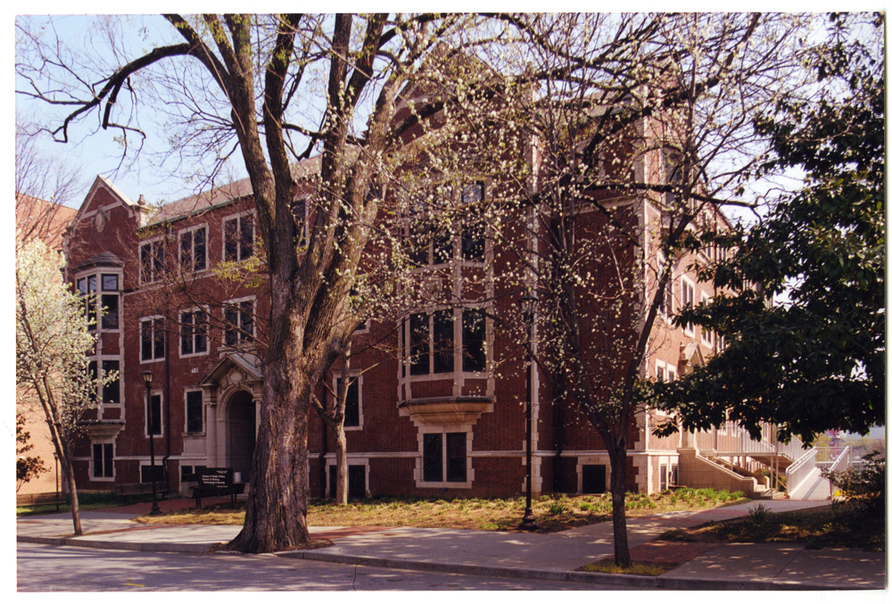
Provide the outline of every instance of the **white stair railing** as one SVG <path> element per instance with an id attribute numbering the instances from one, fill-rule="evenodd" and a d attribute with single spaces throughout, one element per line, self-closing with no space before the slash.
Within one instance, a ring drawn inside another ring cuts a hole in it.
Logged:
<path id="1" fill-rule="evenodd" d="M 826 472 L 829 474 L 836 471 L 844 471 L 851 468 L 853 456 L 851 446 L 846 446 L 838 455 Z M 830 485 L 831 499 L 835 490 L 836 486 L 831 480 Z"/>
<path id="2" fill-rule="evenodd" d="M 792 495 L 794 492 L 802 483 L 816 468 L 817 450 L 811 449 L 786 469 L 786 485 L 788 495 Z"/>

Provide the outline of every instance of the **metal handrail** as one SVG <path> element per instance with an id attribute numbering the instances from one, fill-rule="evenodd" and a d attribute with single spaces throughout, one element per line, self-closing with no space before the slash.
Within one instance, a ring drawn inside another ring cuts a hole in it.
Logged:
<path id="1" fill-rule="evenodd" d="M 816 467 L 817 450 L 811 449 L 787 468 L 786 473 L 786 479 L 787 493 L 791 495 L 802 482 Z"/>

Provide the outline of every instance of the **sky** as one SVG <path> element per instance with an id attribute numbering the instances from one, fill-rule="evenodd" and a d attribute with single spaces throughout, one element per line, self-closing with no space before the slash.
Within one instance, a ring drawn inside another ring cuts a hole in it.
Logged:
<path id="1" fill-rule="evenodd" d="M 114 140 L 118 133 L 110 129 L 106 131 L 92 127 L 98 120 L 95 111 L 91 119 L 86 120 L 84 126 L 75 130 L 73 140 L 67 143 L 57 143 L 46 134 L 39 138 L 41 152 L 77 169 L 82 176 L 81 189 L 66 203 L 75 207 L 80 205 L 97 175 L 105 176 L 122 192 L 134 201 L 143 194 L 150 203 L 180 199 L 192 193 L 183 180 L 168 171 L 155 169 L 147 153 L 142 155 L 133 166 L 121 166 L 121 146 Z M 95 19 L 88 15 L 54 16 L 52 22 L 60 38 L 81 47 L 89 40 L 95 43 L 100 37 L 93 28 Z M 179 42 L 171 27 L 160 16 L 128 17 L 126 24 L 128 31 L 136 32 L 143 26 L 150 35 L 139 40 L 144 48 L 167 41 Z M 27 117 L 37 115 L 40 119 L 53 114 L 61 116 L 62 112 L 39 101 L 16 94 L 15 109 Z M 157 128 L 153 128 L 150 120 L 152 113 L 147 106 L 139 108 L 147 136 L 144 144 L 151 150 L 159 150 L 166 144 Z M 231 162 L 237 171 L 234 177 L 241 178 L 247 176 L 240 162 Z M 140 39 L 133 32 L 132 39 Z M 41 22 L 40 17 L 31 17 Z M 22 84 L 16 79 L 16 86 Z"/>

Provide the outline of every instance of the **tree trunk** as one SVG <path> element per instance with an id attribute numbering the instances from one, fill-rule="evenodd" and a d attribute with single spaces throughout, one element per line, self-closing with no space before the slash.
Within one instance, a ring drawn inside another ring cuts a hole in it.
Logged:
<path id="1" fill-rule="evenodd" d="M 628 568 L 631 564 L 631 559 L 628 541 L 625 504 L 626 480 L 626 465 L 627 453 L 625 447 L 608 447 L 611 465 L 611 474 L 610 487 L 611 495 L 615 562 L 617 566 Z"/>
<path id="2" fill-rule="evenodd" d="M 336 426 L 336 505 L 346 505 L 348 501 L 348 488 L 347 479 L 348 475 L 347 458 L 347 442 L 342 417 L 340 422 Z"/>
<path id="3" fill-rule="evenodd" d="M 62 470 L 65 476 L 70 496 L 71 504 L 71 511 L 74 533 L 75 536 L 82 536 L 83 532 L 79 514 L 79 510 L 78 497 L 76 483 L 72 469 L 70 458 L 66 455 L 61 457 L 62 463 Z"/>
<path id="4" fill-rule="evenodd" d="M 254 454 L 251 484 L 243 529 L 230 544 L 231 548 L 247 553 L 270 553 L 305 544 L 310 540 L 306 520 L 308 472 L 308 406 L 310 382 L 298 363 L 288 363 L 290 354 L 275 355 L 264 367 L 264 382 L 260 418 L 261 426 Z"/>

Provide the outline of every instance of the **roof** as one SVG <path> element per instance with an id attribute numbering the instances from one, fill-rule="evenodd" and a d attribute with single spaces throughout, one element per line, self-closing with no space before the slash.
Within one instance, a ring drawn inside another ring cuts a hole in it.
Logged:
<path id="1" fill-rule="evenodd" d="M 146 226 L 172 221 L 202 213 L 252 195 L 253 191 L 251 186 L 250 179 L 246 178 L 195 195 L 161 205 L 147 220 Z M 292 175 L 297 181 L 319 172 L 321 156 L 316 156 L 300 162 L 292 166 Z"/>

